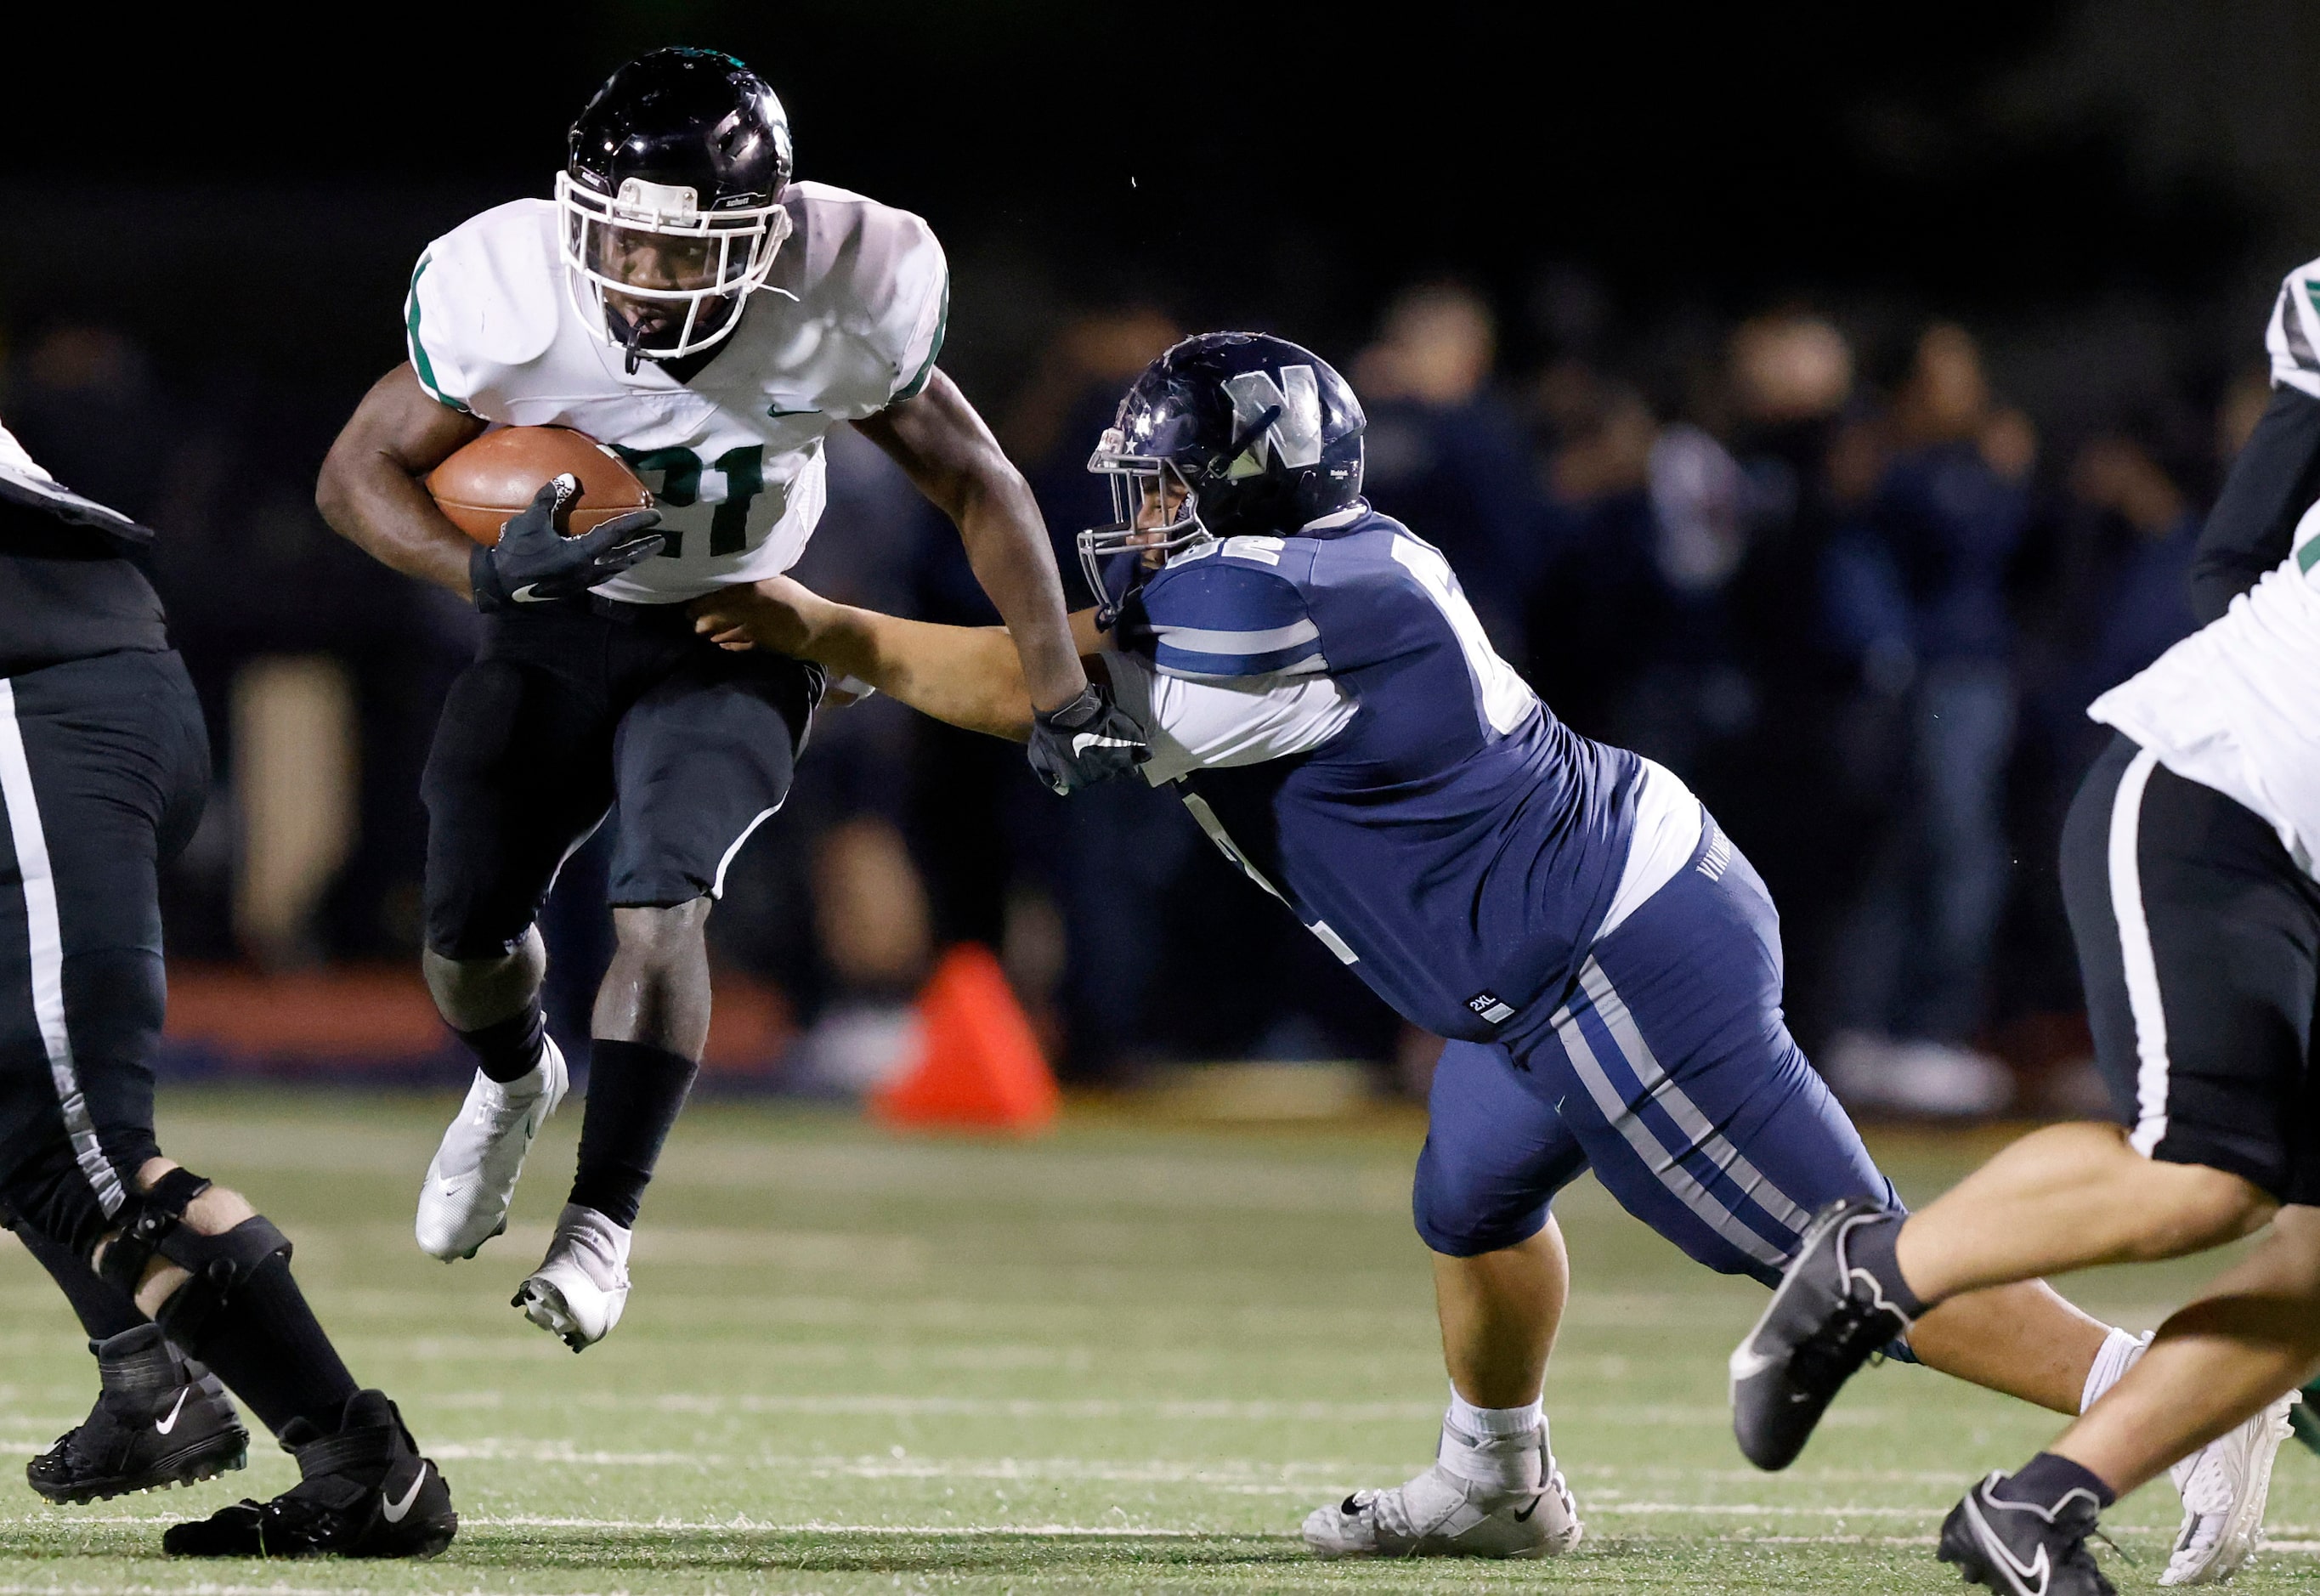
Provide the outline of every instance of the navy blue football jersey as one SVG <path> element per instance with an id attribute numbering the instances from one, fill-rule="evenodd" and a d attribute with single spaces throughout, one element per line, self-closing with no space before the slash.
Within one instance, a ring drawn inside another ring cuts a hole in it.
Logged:
<path id="1" fill-rule="evenodd" d="M 1116 625 L 1119 699 L 1155 739 L 1148 779 L 1173 784 L 1215 842 L 1409 1021 L 1443 1037 L 1489 1041 L 1536 1003 L 1559 1004 L 1618 892 L 1633 829 L 1638 757 L 1579 736 L 1556 720 L 1491 647 L 1442 554 L 1394 521 L 1359 505 L 1287 537 L 1238 537 L 1184 551 L 1131 594 Z"/>

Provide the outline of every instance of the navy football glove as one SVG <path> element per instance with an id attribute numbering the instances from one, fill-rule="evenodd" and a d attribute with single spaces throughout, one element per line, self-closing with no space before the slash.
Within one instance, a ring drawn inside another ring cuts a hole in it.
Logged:
<path id="1" fill-rule="evenodd" d="M 471 556 L 470 577 L 477 609 L 488 612 L 518 604 L 572 598 L 660 551 L 666 540 L 648 530 L 660 522 L 657 511 L 643 510 L 618 516 L 580 537 L 564 536 L 580 487 L 577 479 L 566 472 L 544 483 L 529 506 L 504 524 L 500 540 L 493 549 L 477 548 Z"/>
<path id="2" fill-rule="evenodd" d="M 1070 703 L 1052 712 L 1037 712 L 1027 753 L 1033 770 L 1057 794 L 1067 794 L 1088 785 L 1125 774 L 1151 757 L 1142 730 L 1112 701 L 1108 687 L 1092 683 Z"/>

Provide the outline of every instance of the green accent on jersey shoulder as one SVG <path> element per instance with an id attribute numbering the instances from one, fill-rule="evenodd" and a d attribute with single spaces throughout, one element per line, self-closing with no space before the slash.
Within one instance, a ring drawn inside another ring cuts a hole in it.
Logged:
<path id="1" fill-rule="evenodd" d="M 2304 284 L 2306 296 L 2316 313 L 2320 313 L 2320 280 L 2306 279 Z"/>
<path id="2" fill-rule="evenodd" d="M 898 404 L 915 397 L 922 391 L 930 378 L 946 337 L 949 300 L 949 281 L 946 271 L 942 286 L 940 304 L 933 335 L 926 359 L 914 376 L 900 390 L 893 394 L 889 404 Z"/>
<path id="3" fill-rule="evenodd" d="M 2320 537 L 2315 537 L 2296 549 L 2295 555 L 2299 573 L 2308 575 L 2316 564 L 2320 564 Z"/>
<path id="4" fill-rule="evenodd" d="M 424 390 L 437 402 L 463 413 L 474 413 L 463 401 L 443 391 L 436 376 L 421 335 L 421 308 L 417 295 L 420 278 L 431 262 L 431 256 L 422 255 L 413 273 L 407 299 L 406 328 L 408 343 L 412 367 Z"/>

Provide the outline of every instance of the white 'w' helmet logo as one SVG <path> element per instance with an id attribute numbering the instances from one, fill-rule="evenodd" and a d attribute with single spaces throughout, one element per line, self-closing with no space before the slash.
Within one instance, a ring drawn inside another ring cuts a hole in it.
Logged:
<path id="1" fill-rule="evenodd" d="M 1255 431 L 1228 469 L 1228 477 L 1257 475 L 1266 468 L 1268 453 L 1290 469 L 1319 465 L 1322 452 L 1322 414 L 1317 377 L 1312 366 L 1300 363 L 1282 367 L 1278 385 L 1271 374 L 1262 370 L 1242 373 L 1227 379 L 1223 385 L 1231 401 L 1237 437 Z"/>

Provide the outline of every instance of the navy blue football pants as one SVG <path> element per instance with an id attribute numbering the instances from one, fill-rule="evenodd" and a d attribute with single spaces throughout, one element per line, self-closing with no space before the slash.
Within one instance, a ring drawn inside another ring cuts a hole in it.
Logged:
<path id="1" fill-rule="evenodd" d="M 1412 1207 L 1418 1233 L 1436 1253 L 1466 1257 L 1521 1243 L 1543 1229 L 1554 1194 L 1589 1168 L 1621 1205 L 1702 1265 L 1774 1284 L 1816 1209 L 1838 1197 L 1867 1194 L 1895 1200 L 1849 1120 L 1790 1035 L 1781 1010 L 1782 963 L 1776 911 L 1760 876 L 1710 822 L 1691 863 L 1589 952 L 1568 1002 L 1510 1044 L 1447 1043 L 1432 1083 L 1429 1134 L 1418 1165 Z"/>

